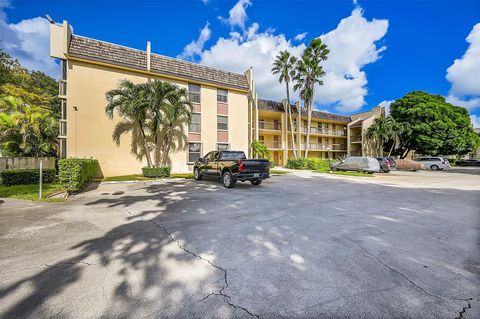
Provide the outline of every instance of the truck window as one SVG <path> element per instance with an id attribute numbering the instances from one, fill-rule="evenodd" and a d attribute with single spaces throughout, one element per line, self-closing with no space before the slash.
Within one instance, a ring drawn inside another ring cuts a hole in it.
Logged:
<path id="1" fill-rule="evenodd" d="M 240 151 L 223 151 L 225 152 L 221 152 L 220 160 L 235 160 L 246 159 L 245 153 Z"/>

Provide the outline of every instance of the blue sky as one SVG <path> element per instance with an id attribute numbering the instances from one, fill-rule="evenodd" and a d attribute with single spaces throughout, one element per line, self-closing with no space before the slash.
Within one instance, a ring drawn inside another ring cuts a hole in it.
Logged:
<path id="1" fill-rule="evenodd" d="M 326 111 L 349 114 L 368 109 L 380 103 L 388 105 L 388 101 L 394 100 L 413 90 L 422 90 L 443 95 L 456 104 L 468 107 L 476 126 L 480 125 L 480 1 L 331 1 L 270 1 L 248 0 L 226 1 L 211 0 L 207 1 L 0 1 L 0 46 L 19 59 L 30 68 L 40 69 L 55 76 L 58 70 L 48 56 L 48 26 L 42 18 L 48 12 L 56 21 L 67 20 L 74 26 L 74 33 L 141 49 L 145 48 L 147 39 L 152 42 L 152 50 L 157 53 L 186 59 L 241 73 L 250 66 L 254 67 L 258 92 L 264 98 L 281 99 L 284 95 L 284 89 L 269 72 L 271 61 L 279 50 L 288 49 L 298 56 L 311 39 L 320 36 L 332 50 L 325 66 L 327 73 L 324 86 L 316 89 L 316 108 Z"/>

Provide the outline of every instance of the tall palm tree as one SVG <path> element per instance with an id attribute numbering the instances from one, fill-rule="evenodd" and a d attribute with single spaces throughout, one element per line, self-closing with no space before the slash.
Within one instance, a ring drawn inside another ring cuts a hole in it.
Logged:
<path id="1" fill-rule="evenodd" d="M 287 117 L 289 118 L 289 122 L 291 130 L 292 149 L 294 158 L 297 158 L 296 147 L 294 137 L 294 129 L 290 101 L 289 82 L 290 84 L 291 79 L 295 74 L 295 66 L 297 59 L 293 56 L 287 50 L 283 50 L 277 55 L 275 59 L 273 68 L 271 70 L 274 75 L 279 75 L 279 81 L 280 83 L 284 82 L 286 87 L 287 109 Z"/>
<path id="2" fill-rule="evenodd" d="M 160 160 L 160 166 L 167 166 L 169 163 L 169 155 L 170 151 L 175 151 L 183 149 L 187 146 L 188 138 L 186 132 L 185 133 L 186 124 L 190 122 L 192 117 L 192 105 L 188 97 L 188 91 L 184 88 L 180 89 L 173 84 L 164 82 L 166 84 L 161 86 L 165 91 L 164 99 L 161 105 L 161 119 L 155 132 L 155 140 L 159 141 L 157 156 Z"/>
<path id="3" fill-rule="evenodd" d="M 148 134 L 148 127 L 147 123 L 148 117 L 148 109 L 149 105 L 146 98 L 148 91 L 128 80 L 122 80 L 120 83 L 118 88 L 111 90 L 106 93 L 107 105 L 105 111 L 107 115 L 112 120 L 115 112 L 115 111 L 126 120 L 125 124 L 138 125 L 138 131 L 142 137 L 143 149 L 143 153 L 146 158 L 148 166 L 152 168 L 151 151 L 148 142 L 147 136 Z M 117 134 L 122 130 L 116 129 Z M 127 130 L 122 133 L 130 131 L 131 130 Z M 114 141 L 116 138 L 114 132 Z M 117 140 L 119 144 L 119 137 Z"/>
<path id="4" fill-rule="evenodd" d="M 323 81 L 321 79 L 325 74 L 321 65 L 320 66 L 321 61 L 326 60 L 329 52 L 327 46 L 321 42 L 319 38 L 312 40 L 309 46 L 305 50 L 301 58 L 297 61 L 295 70 L 294 81 L 295 82 L 294 89 L 296 91 L 300 91 L 300 98 L 304 101 L 304 105 L 307 109 L 307 131 L 305 151 L 305 158 L 308 158 L 308 150 L 311 128 L 312 108 L 314 95 L 315 85 L 323 85 Z"/>

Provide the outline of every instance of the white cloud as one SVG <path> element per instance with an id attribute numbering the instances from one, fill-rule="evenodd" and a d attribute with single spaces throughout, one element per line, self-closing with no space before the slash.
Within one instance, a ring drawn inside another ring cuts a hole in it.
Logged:
<path id="1" fill-rule="evenodd" d="M 305 38 L 307 34 L 307 32 L 305 32 L 303 33 L 297 34 L 294 38 L 294 40 L 298 41 L 302 41 L 304 38 L 305 40 Z"/>
<path id="2" fill-rule="evenodd" d="M 315 101 L 335 107 L 337 111 L 346 113 L 356 111 L 366 104 L 364 99 L 368 92 L 366 86 L 368 82 L 366 75 L 362 69 L 365 65 L 376 62 L 380 57 L 381 52 L 385 50 L 385 46 L 377 46 L 377 42 L 383 38 L 388 28 L 388 20 L 373 20 L 369 21 L 363 17 L 363 11 L 359 8 L 355 8 L 350 16 L 341 20 L 336 29 L 319 36 L 327 44 L 331 52 L 328 59 L 324 64 L 327 75 L 323 78 L 324 85 L 316 88 Z M 241 73 L 253 66 L 255 84 L 260 97 L 278 100 L 285 98 L 285 91 L 284 84 L 280 84 L 277 77 L 271 74 L 272 63 L 279 51 L 288 50 L 295 56 L 299 57 L 305 48 L 303 43 L 295 44 L 283 34 L 271 29 L 261 32 L 257 23 L 253 23 L 248 29 L 241 32 L 231 32 L 228 38 L 219 38 L 215 44 L 201 53 L 200 58 L 200 63 L 214 67 Z M 291 93 L 293 100 L 298 98 L 298 93 Z M 321 105 L 316 106 L 323 109 Z"/>
<path id="3" fill-rule="evenodd" d="M 204 5 L 208 5 L 209 1 L 210 0 L 202 0 L 202 1 Z"/>
<path id="4" fill-rule="evenodd" d="M 250 0 L 239 0 L 232 8 L 229 12 L 229 17 L 227 18 L 219 17 L 219 18 L 222 22 L 226 23 L 231 26 L 231 28 L 235 27 L 236 26 L 240 27 L 243 30 L 245 27 L 245 23 L 247 19 L 246 8 L 252 4 Z"/>
<path id="5" fill-rule="evenodd" d="M 475 25 L 465 40 L 470 44 L 463 56 L 459 59 L 455 59 L 453 64 L 448 68 L 446 78 L 452 85 L 447 98 L 448 101 L 453 104 L 466 107 L 470 111 L 480 106 L 480 82 L 479 78 L 480 70 L 480 23 Z"/>
<path id="6" fill-rule="evenodd" d="M 380 53 L 386 49 L 386 46 L 377 47 L 377 42 L 385 36 L 388 28 L 388 20 L 373 20 L 369 21 L 363 17 L 363 11 L 359 8 L 355 8 L 350 16 L 341 20 L 336 29 L 320 36 L 322 40 L 328 47 L 330 51 L 329 58 L 324 64 L 324 68 L 327 73 L 325 77 L 323 86 L 316 90 L 316 98 L 319 103 L 335 103 L 337 111 L 344 112 L 349 112 L 356 111 L 366 104 L 364 98 L 368 92 L 366 86 L 368 82 L 365 72 L 361 70 L 365 65 L 376 62 L 380 57 Z"/>
<path id="7" fill-rule="evenodd" d="M 7 52 L 13 57 L 19 60 L 24 67 L 31 70 L 37 70 L 42 71 L 51 76 L 58 78 L 59 73 L 59 69 L 54 60 L 50 57 L 49 38 L 49 23 L 45 18 L 37 17 L 23 20 L 17 23 L 8 23 L 8 18 L 3 9 L 9 7 L 9 1 L 0 1 L 0 34 L 1 36 L 0 47 Z"/>
<path id="8" fill-rule="evenodd" d="M 183 59 L 192 59 L 196 56 L 201 54 L 205 44 L 210 38 L 212 33 L 210 28 L 209 27 L 209 22 L 207 22 L 204 27 L 200 30 L 200 33 L 198 39 L 193 41 L 187 45 L 185 47 L 182 53 L 178 56 L 176 57 Z"/>
<path id="9" fill-rule="evenodd" d="M 480 128 L 480 116 L 474 115 L 472 115 L 470 116 L 471 122 L 474 128 Z"/>
<path id="10" fill-rule="evenodd" d="M 390 106 L 392 102 L 393 104 L 394 100 L 385 100 L 381 102 L 378 105 L 385 108 L 385 114 L 388 115 L 390 114 Z"/>

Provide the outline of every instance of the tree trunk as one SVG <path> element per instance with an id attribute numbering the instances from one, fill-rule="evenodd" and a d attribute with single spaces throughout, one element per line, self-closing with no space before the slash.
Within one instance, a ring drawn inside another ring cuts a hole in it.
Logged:
<path id="1" fill-rule="evenodd" d="M 290 126 L 291 130 L 292 150 L 293 156 L 296 160 L 297 157 L 296 148 L 294 137 L 294 131 L 292 115 L 291 107 L 290 103 L 289 88 L 289 84 L 288 82 L 284 82 L 286 83 L 287 99 L 287 115 L 289 118 Z M 288 155 L 288 142 L 287 144 L 287 157 Z M 287 133 L 287 142 L 288 140 L 288 131 Z"/>
<path id="2" fill-rule="evenodd" d="M 168 149 L 170 141 L 169 142 L 168 134 L 163 138 L 162 147 L 162 152 L 161 159 L 162 157 L 161 166 L 166 166 L 166 164 L 168 157 Z"/>
<path id="3" fill-rule="evenodd" d="M 305 148 L 305 158 L 308 158 L 309 140 L 310 136 L 310 134 L 311 119 L 312 113 L 312 108 L 311 103 L 309 100 L 307 107 L 307 132 Z"/>
<path id="4" fill-rule="evenodd" d="M 147 162 L 148 167 L 152 167 L 152 164 L 150 156 L 150 152 L 149 150 L 147 141 L 143 126 L 142 122 L 140 120 L 138 121 L 144 144 L 144 149 Z"/>
<path id="5" fill-rule="evenodd" d="M 388 154 L 388 157 L 391 157 L 391 154 L 393 150 L 395 145 L 396 145 L 396 141 L 394 140 Z"/>

